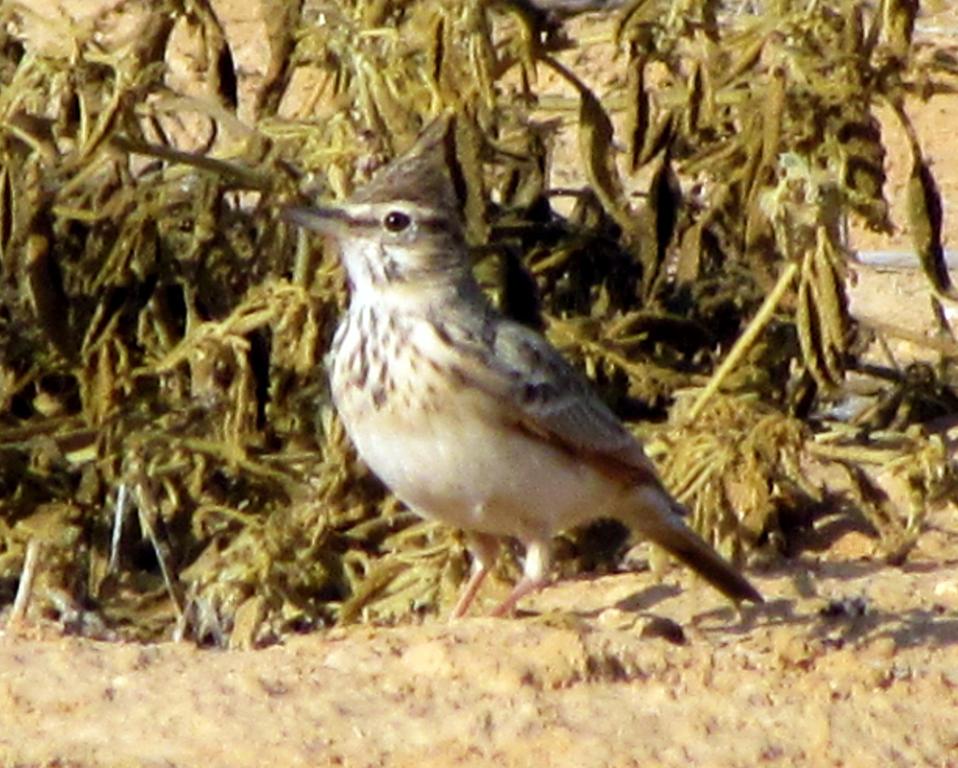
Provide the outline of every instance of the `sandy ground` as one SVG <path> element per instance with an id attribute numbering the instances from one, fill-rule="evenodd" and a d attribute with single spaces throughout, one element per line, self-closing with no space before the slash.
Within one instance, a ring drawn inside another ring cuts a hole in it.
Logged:
<path id="1" fill-rule="evenodd" d="M 393 628 L 356 627 L 295 638 L 280 646 L 250 651 L 209 651 L 186 644 L 132 645 L 63 637 L 56 628 L 32 625 L 8 628 L 0 634 L 0 764 L 76 766 L 450 766 L 457 765 L 722 766 L 789 765 L 880 766 L 958 766 L 958 516 L 952 505 L 932 511 L 918 545 L 902 568 L 884 564 L 872 539 L 858 530 L 820 530 L 800 557 L 753 576 L 769 603 L 739 616 L 711 590 L 676 568 L 660 578 L 647 572 L 563 582 L 523 604 L 528 613 L 509 621 L 480 618 Z M 926 319 L 921 280 L 913 271 L 862 270 L 852 293 L 856 312 L 920 329 Z M 958 161 L 953 150 L 958 98 L 943 95 L 911 108 L 948 205 L 958 199 Z M 890 157 L 890 189 L 901 224 L 904 154 L 895 150 Z M 856 242 L 867 249 L 908 248 L 904 226 L 891 240 L 856 232 Z M 953 214 L 948 221 L 947 245 L 958 244 Z"/>
<path id="2" fill-rule="evenodd" d="M 208 651 L 187 644 L 129 645 L 50 636 L 34 628 L 0 638 L 0 763 L 5 765 L 288 766 L 308 765 L 397 766 L 505 765 L 676 766 L 813 765 L 958 766 L 958 525 L 953 508 L 938 512 L 906 566 L 892 569 L 870 555 L 872 541 L 854 530 L 821 542 L 828 549 L 755 577 L 769 604 L 739 615 L 704 585 L 674 570 L 661 584 L 647 572 L 558 584 L 527 605 L 541 614 L 510 620 L 480 618 L 387 629 L 357 627 L 300 637 L 281 646 L 255 651 Z"/>

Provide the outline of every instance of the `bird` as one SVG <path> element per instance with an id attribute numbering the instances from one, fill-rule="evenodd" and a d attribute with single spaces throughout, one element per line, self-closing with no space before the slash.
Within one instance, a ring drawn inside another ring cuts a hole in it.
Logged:
<path id="1" fill-rule="evenodd" d="M 335 331 L 327 360 L 333 403 L 360 458 L 397 498 L 424 518 L 438 520 L 463 530 L 473 568 L 451 615 L 466 615 L 504 540 L 514 538 L 526 547 L 522 577 L 492 615 L 510 615 L 522 598 L 549 583 L 552 539 L 560 532 L 599 518 L 614 518 L 689 566 L 732 601 L 763 602 L 759 591 L 686 523 L 684 508 L 668 493 L 641 444 L 578 372 L 542 334 L 503 315 L 484 294 L 472 272 L 463 216 L 450 169 L 455 114 L 445 113 L 428 125 L 409 149 L 385 165 L 344 201 L 283 206 L 286 221 L 321 234 L 335 247 L 346 274 L 348 302 Z"/>

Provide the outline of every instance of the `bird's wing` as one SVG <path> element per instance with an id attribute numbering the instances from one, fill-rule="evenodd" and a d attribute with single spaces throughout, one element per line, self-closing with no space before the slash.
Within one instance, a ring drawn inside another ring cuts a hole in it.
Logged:
<path id="1" fill-rule="evenodd" d="M 659 483 L 655 469 L 639 442 L 594 392 L 588 381 L 572 367 L 546 339 L 526 327 L 497 317 L 491 328 L 487 326 L 481 343 L 473 333 L 460 348 L 476 357 L 476 365 L 468 366 L 472 383 L 497 398 L 510 414 L 516 425 L 573 453 L 586 455 L 599 466 L 630 481 Z"/>
<path id="2" fill-rule="evenodd" d="M 644 502 L 632 507 L 621 519 L 701 574 L 718 589 L 734 600 L 762 603 L 762 596 L 736 569 L 721 558 L 711 546 L 682 522 L 684 510 L 662 487 L 654 467 L 643 451 L 641 444 L 593 392 L 587 380 L 573 369 L 547 340 L 529 329 L 495 316 L 479 333 L 474 327 L 463 333 L 457 345 L 463 353 L 475 359 L 459 373 L 461 381 L 495 397 L 516 426 L 588 461 L 599 470 L 642 489 Z"/>

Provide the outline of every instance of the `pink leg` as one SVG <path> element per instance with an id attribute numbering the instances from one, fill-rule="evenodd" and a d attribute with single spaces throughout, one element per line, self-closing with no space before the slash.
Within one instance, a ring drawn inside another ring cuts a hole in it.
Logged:
<path id="1" fill-rule="evenodd" d="M 550 541 L 537 541 L 528 542 L 523 576 L 508 597 L 493 611 L 492 615 L 498 617 L 506 616 L 511 614 L 520 600 L 527 595 L 536 592 L 548 583 L 548 577 L 551 561 Z"/>
<path id="2" fill-rule="evenodd" d="M 472 573 L 455 606 L 450 616 L 451 621 L 460 618 L 466 614 L 489 570 L 495 562 L 499 548 L 499 543 L 497 538 L 491 535 L 478 533 L 467 533 L 467 546 L 473 558 Z"/>

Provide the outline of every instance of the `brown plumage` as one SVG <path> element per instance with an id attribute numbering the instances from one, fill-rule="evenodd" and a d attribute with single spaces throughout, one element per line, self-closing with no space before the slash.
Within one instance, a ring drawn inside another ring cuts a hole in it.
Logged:
<path id="1" fill-rule="evenodd" d="M 338 411 L 362 458 L 399 498 L 423 515 L 466 529 L 477 567 L 454 613 L 464 613 L 496 555 L 500 537 L 515 536 L 528 548 L 524 578 L 498 612 L 508 612 L 522 596 L 542 585 L 548 576 L 550 540 L 559 531 L 598 517 L 614 517 L 679 558 L 733 600 L 762 601 L 754 587 L 684 523 L 681 509 L 663 487 L 641 445 L 592 390 L 587 380 L 571 367 L 543 336 L 504 317 L 488 302 L 472 278 L 455 191 L 448 174 L 449 118 L 431 124 L 411 150 L 390 164 L 346 203 L 288 210 L 289 219 L 334 238 L 350 282 L 350 305 L 334 338 L 330 381 Z"/>

